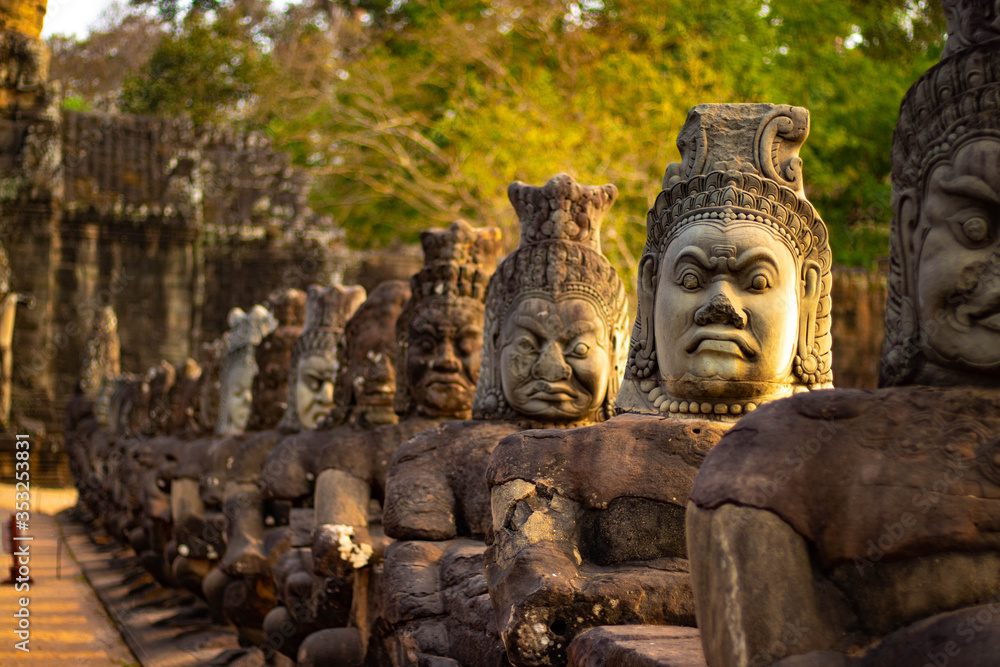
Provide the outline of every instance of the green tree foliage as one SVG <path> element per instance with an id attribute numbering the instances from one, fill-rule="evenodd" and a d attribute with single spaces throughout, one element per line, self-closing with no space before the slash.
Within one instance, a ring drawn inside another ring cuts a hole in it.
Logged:
<path id="1" fill-rule="evenodd" d="M 126 108 L 141 113 L 188 113 L 199 122 L 234 119 L 265 129 L 318 177 L 313 205 L 334 215 L 357 246 L 379 246 L 396 240 L 413 241 L 421 229 L 460 218 L 503 227 L 509 245 L 517 243 L 516 220 L 506 200 L 506 184 L 516 179 L 539 184 L 562 170 L 586 184 L 615 183 L 621 194 L 604 229 L 604 247 L 630 276 L 644 238 L 645 213 L 659 189 L 664 167 L 679 156 L 673 142 L 692 105 L 708 102 L 771 102 L 807 106 L 812 115 L 812 132 L 803 153 L 808 194 L 830 225 L 837 261 L 863 264 L 887 252 L 889 148 L 900 101 L 908 86 L 939 57 L 945 24 L 937 1 L 795 0 L 530 0 L 315 0 L 272 10 L 265 0 L 214 0 L 196 3 L 185 14 L 174 0 L 146 0 L 176 27 L 127 86 L 122 99 Z"/>
<path id="2" fill-rule="evenodd" d="M 188 0 L 184 3 L 180 0 L 131 0 L 132 5 L 138 7 L 152 7 L 161 17 L 170 22 L 174 22 L 192 10 L 196 13 L 200 13 L 212 11 L 225 7 L 227 3 L 223 0 Z"/>
<path id="3" fill-rule="evenodd" d="M 274 110 L 262 116 L 278 138 L 296 146 L 303 160 L 325 176 L 317 196 L 319 204 L 334 212 L 357 244 L 374 245 L 458 217 L 504 227 L 509 244 L 517 240 L 516 225 L 505 197 L 506 184 L 515 178 L 539 184 L 558 171 L 571 172 L 581 183 L 616 183 L 622 194 L 605 227 L 605 247 L 623 267 L 633 268 L 644 237 L 645 212 L 658 191 L 665 165 L 678 157 L 673 142 L 690 106 L 700 103 L 765 101 L 809 107 L 814 129 L 803 153 L 809 194 L 831 227 L 838 262 L 868 263 L 887 251 L 889 149 L 898 106 L 908 86 L 938 58 L 945 24 L 936 3 L 899 0 L 884 3 L 832 0 L 805 3 L 782 0 L 705 0 L 699 4 L 672 0 L 538 1 L 531 3 L 464 0 L 361 1 L 342 4 L 343 15 L 363 26 L 364 47 L 339 59 L 334 82 L 308 95 L 314 103 L 297 115 Z"/>
<path id="4" fill-rule="evenodd" d="M 210 12 L 194 7 L 180 19 L 175 31 L 165 36 L 147 62 L 136 75 L 126 80 L 119 100 L 121 111 L 135 114 L 188 115 L 197 123 L 237 120 L 245 116 L 260 91 L 260 85 L 271 75 L 272 65 L 269 54 L 271 18 L 267 0 L 242 0 L 230 3 L 212 3 L 216 8 Z"/>
<path id="5" fill-rule="evenodd" d="M 124 81 L 147 62 L 164 35 L 160 20 L 117 2 L 111 5 L 102 17 L 99 26 L 82 39 L 71 36 L 56 35 L 48 40 L 50 55 L 49 78 L 56 85 L 51 87 L 61 107 L 80 110 L 116 111 Z"/>

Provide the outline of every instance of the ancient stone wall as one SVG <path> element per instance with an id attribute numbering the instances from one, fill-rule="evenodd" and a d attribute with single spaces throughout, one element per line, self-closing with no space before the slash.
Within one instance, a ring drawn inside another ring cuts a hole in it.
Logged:
<path id="1" fill-rule="evenodd" d="M 272 289 L 327 281 L 346 272 L 341 233 L 331 220 L 314 214 L 306 204 L 309 182 L 264 136 L 210 128 L 196 130 L 186 121 L 62 111 L 54 118 L 13 113 L 0 120 L 0 236 L 11 257 L 13 291 L 34 297 L 35 307 L 19 309 L 14 338 L 14 418 L 21 427 L 59 442 L 62 407 L 75 384 L 95 311 L 107 304 L 115 308 L 120 322 L 123 370 L 140 372 L 164 358 L 175 363 L 192 353 L 200 342 L 222 334 L 229 307 L 262 301 Z"/>
<path id="2" fill-rule="evenodd" d="M 839 388 L 875 388 L 878 384 L 878 361 L 881 351 L 883 335 L 883 325 L 887 292 L 887 275 L 884 269 L 869 270 L 849 267 L 835 267 L 833 275 L 833 355 L 834 385 Z"/>

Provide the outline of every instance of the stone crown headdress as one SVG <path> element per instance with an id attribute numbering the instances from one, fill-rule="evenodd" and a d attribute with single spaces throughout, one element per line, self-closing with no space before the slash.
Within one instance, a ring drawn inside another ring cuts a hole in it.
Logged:
<path id="1" fill-rule="evenodd" d="M 511 307 L 521 299 L 535 295 L 556 299 L 569 294 L 589 300 L 601 316 L 612 339 L 618 346 L 613 355 L 615 367 L 611 373 L 611 385 L 599 418 L 609 418 L 624 359 L 624 338 L 627 327 L 627 302 L 624 285 L 614 268 L 600 250 L 600 224 L 617 197 L 618 191 L 614 185 L 582 186 L 567 174 L 558 174 L 541 187 L 515 182 L 508 187 L 508 196 L 520 220 L 521 234 L 519 247 L 502 261 L 491 279 L 488 287 L 481 369 L 473 405 L 473 417 L 479 419 L 515 419 L 518 415 L 507 403 L 502 390 L 499 363 L 499 339 L 502 323 Z"/>
<path id="2" fill-rule="evenodd" d="M 495 267 L 500 250 L 501 233 L 497 227 L 474 228 L 465 221 L 457 221 L 445 229 L 431 229 L 423 231 L 420 236 L 424 255 L 424 265 L 411 279 L 412 302 L 437 296 L 470 297 L 481 301 L 485 299 L 485 292 Z"/>
<path id="3" fill-rule="evenodd" d="M 400 416 L 407 415 L 415 405 L 406 378 L 405 367 L 409 342 L 409 325 L 411 317 L 418 311 L 421 305 L 433 300 L 454 301 L 461 299 L 484 303 L 489 280 L 493 274 L 501 248 L 501 231 L 496 227 L 474 228 L 466 221 L 457 221 L 445 229 L 430 229 L 420 233 L 424 256 L 424 265 L 411 279 L 411 297 L 397 321 L 396 332 L 397 349 L 396 362 L 397 385 L 393 407 Z"/>
<path id="4" fill-rule="evenodd" d="M 366 298 L 365 290 L 359 286 L 346 287 L 336 284 L 324 288 L 316 284 L 307 288 L 305 320 L 301 333 L 293 346 L 289 369 L 287 408 L 278 428 L 282 430 L 299 431 L 302 427 L 298 411 L 296 386 L 299 361 L 304 357 L 320 355 L 336 361 L 338 344 L 343 335 L 346 323 Z"/>
<path id="5" fill-rule="evenodd" d="M 941 61 L 922 75 L 904 97 L 893 138 L 892 155 L 892 177 L 894 204 L 907 191 L 916 191 L 917 198 L 922 194 L 927 176 L 937 164 L 946 159 L 965 141 L 986 136 L 1000 138 L 1000 0 L 942 0 L 948 21 L 948 35 Z M 922 356 L 914 343 L 917 332 L 915 308 L 907 288 L 902 261 L 903 246 L 910 232 L 894 217 L 891 238 L 889 292 L 886 309 L 886 326 L 880 368 L 880 386 L 909 384 L 921 366 Z"/>
<path id="6" fill-rule="evenodd" d="M 831 319 L 832 257 L 825 224 L 805 197 L 802 167 L 798 152 L 809 133 L 809 113 L 805 108 L 767 104 L 707 104 L 693 107 L 676 141 L 682 160 L 667 166 L 662 188 L 647 216 L 647 238 L 642 261 L 651 260 L 657 268 L 667 246 L 688 224 L 716 220 L 723 224 L 745 222 L 765 226 L 786 244 L 800 265 L 808 258 L 819 264 L 821 283 L 818 309 L 810 321 L 814 322 L 810 356 L 796 365 L 796 383 L 809 388 L 832 387 Z M 669 412 L 672 402 L 653 397 L 660 383 L 655 351 L 653 315 L 640 299 L 624 378 L 616 405 L 617 411 L 653 414 Z"/>
<path id="7" fill-rule="evenodd" d="M 225 356 L 240 355 L 247 347 L 259 345 L 264 337 L 276 329 L 279 323 L 272 313 L 265 306 L 257 304 L 247 313 L 239 308 L 234 308 L 230 311 L 227 319 L 230 329 L 224 336 Z"/>
<path id="8" fill-rule="evenodd" d="M 1000 3 L 995 0 L 943 0 L 948 19 L 948 37 L 941 61 L 922 75 L 904 97 L 893 139 L 892 156 L 894 189 L 918 187 L 931 165 L 951 152 L 956 141 L 961 140 L 969 129 L 1000 133 L 1000 41 Z"/>
<path id="9" fill-rule="evenodd" d="M 228 315 L 228 322 L 230 329 L 223 337 L 224 352 L 220 377 L 220 402 L 216 432 L 221 435 L 226 434 L 232 431 L 231 419 L 229 414 L 227 397 L 225 396 L 232 371 L 240 365 L 251 365 L 256 369 L 254 354 L 255 349 L 266 336 L 277 328 L 278 322 L 271 312 L 264 306 L 257 304 L 248 313 L 239 308 L 233 308 Z"/>

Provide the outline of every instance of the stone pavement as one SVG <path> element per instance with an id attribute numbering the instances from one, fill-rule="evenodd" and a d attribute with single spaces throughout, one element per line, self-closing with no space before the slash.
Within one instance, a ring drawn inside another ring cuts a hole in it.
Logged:
<path id="1" fill-rule="evenodd" d="M 74 511 L 64 511 L 57 516 L 65 542 L 82 568 L 84 575 L 118 627 L 127 644 L 144 667 L 185 667 L 197 665 L 235 665 L 231 659 L 248 657 L 240 652 L 234 629 L 213 624 L 206 605 L 189 593 L 160 587 L 140 565 L 134 552 L 118 544 L 96 527 L 84 524 L 76 519 Z"/>
<path id="2" fill-rule="evenodd" d="M 238 667 L 261 667 L 265 662 L 259 650 L 241 651 L 233 628 L 212 624 L 206 605 L 189 593 L 164 589 L 140 566 L 134 553 L 111 540 L 100 528 L 82 522 L 73 508 L 77 498 L 74 490 L 33 488 L 30 495 L 29 543 L 30 590 L 18 592 L 13 585 L 0 586 L 0 667 L 19 665 L 43 665 L 77 667 L 104 665 L 156 667 L 191 667 L 199 665 Z M 22 597 L 29 598 L 29 653 L 17 650 L 16 613 Z M 0 484 L 0 519 L 7 520 L 15 505 L 15 488 L 9 484 Z M 10 553 L 0 553 L 0 580 L 7 576 L 11 563 Z M 276 659 L 270 665 L 288 665 L 287 661 Z"/>
<path id="3" fill-rule="evenodd" d="M 75 502 L 75 493 L 62 490 L 32 490 L 28 535 L 35 538 L 28 543 L 31 582 L 27 591 L 18 592 L 13 585 L 0 585 L 0 665 L 47 665 L 65 667 L 79 667 L 93 665 L 115 665 L 124 666 L 138 664 L 83 577 L 80 569 L 64 546 L 59 554 L 59 529 L 53 516 L 42 512 L 55 511 Z M 19 639 L 15 633 L 17 620 L 13 615 L 20 607 L 20 598 L 28 598 L 29 653 L 14 648 Z M 14 507 L 14 487 L 0 484 L 0 516 L 5 521 Z M 7 577 L 11 563 L 11 555 L 3 552 L 0 556 L 0 580 Z"/>

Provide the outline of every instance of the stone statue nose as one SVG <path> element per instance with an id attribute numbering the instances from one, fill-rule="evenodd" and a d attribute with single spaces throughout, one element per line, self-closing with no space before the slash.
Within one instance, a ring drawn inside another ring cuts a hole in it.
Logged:
<path id="1" fill-rule="evenodd" d="M 572 369 L 566 362 L 558 345 L 554 343 L 550 343 L 543 348 L 540 356 L 532 368 L 532 377 L 550 382 L 554 382 L 569 379 L 572 374 Z"/>
<path id="2" fill-rule="evenodd" d="M 334 381 L 331 379 L 323 381 L 323 382 L 317 395 L 317 401 L 321 404 L 326 405 L 328 404 L 333 405 L 334 385 Z"/>
<path id="3" fill-rule="evenodd" d="M 439 372 L 446 373 L 454 373 L 460 371 L 460 363 L 458 358 L 455 353 L 453 342 L 445 340 L 438 348 L 438 352 L 432 364 L 432 369 Z"/>
<path id="4" fill-rule="evenodd" d="M 378 354 L 371 357 L 370 377 L 372 381 L 379 382 L 386 382 L 392 378 L 392 374 L 391 361 L 387 355 L 383 354 Z"/>
<path id="5" fill-rule="evenodd" d="M 723 293 L 716 293 L 711 300 L 696 311 L 695 316 L 695 323 L 700 326 L 705 326 L 709 324 L 731 324 L 738 329 L 745 329 L 747 322 L 746 314 L 734 305 L 727 295 Z"/>

